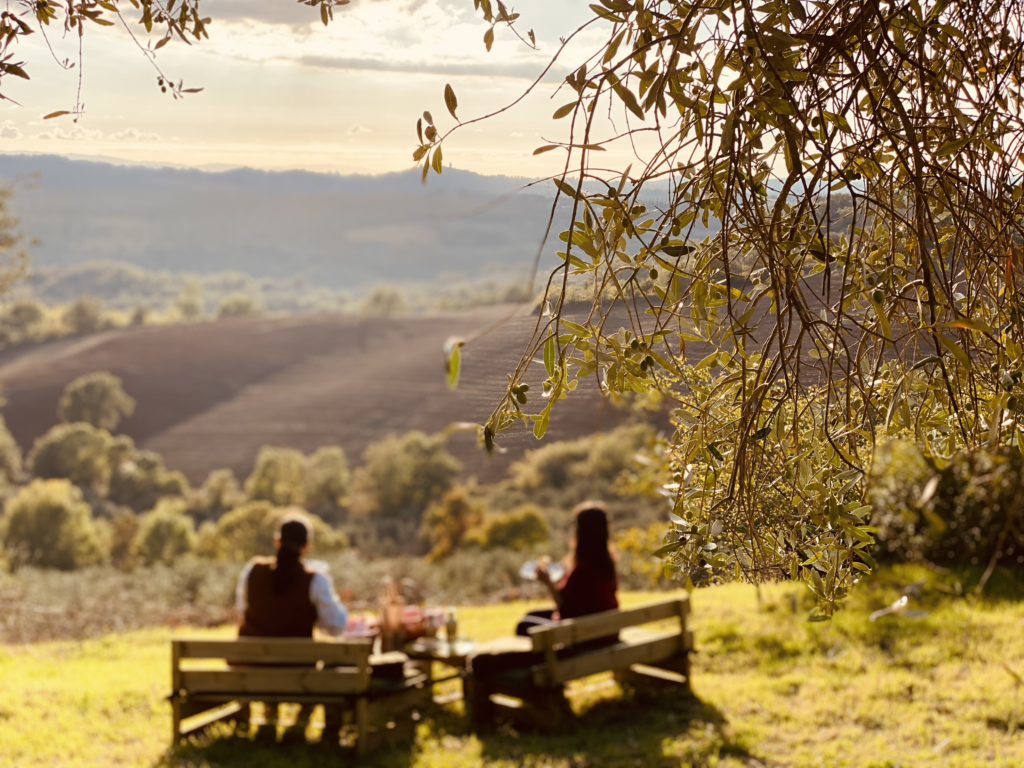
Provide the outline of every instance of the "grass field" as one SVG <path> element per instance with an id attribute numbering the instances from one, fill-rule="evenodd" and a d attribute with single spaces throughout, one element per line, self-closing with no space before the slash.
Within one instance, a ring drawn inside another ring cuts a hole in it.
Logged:
<path id="1" fill-rule="evenodd" d="M 1020 675 L 1024 674 L 1024 604 L 1007 601 L 971 605 L 967 599 L 944 595 L 952 583 L 929 583 L 915 607 L 929 610 L 925 618 L 888 617 L 869 623 L 867 613 L 894 600 L 899 585 L 921 577 L 919 572 L 888 572 L 860 590 L 832 623 L 807 623 L 804 596 L 796 586 L 780 585 L 755 590 L 738 584 L 695 592 L 693 618 L 698 652 L 694 661 L 693 699 L 681 695 L 627 696 L 605 675 L 578 682 L 569 692 L 579 722 L 563 735 L 547 736 L 503 730 L 480 738 L 468 732 L 458 703 L 427 714 L 413 748 L 379 753 L 367 764 L 397 768 L 661 766 L 1024 766 L 1024 709 Z M 164 699 L 169 687 L 168 637 L 183 630 L 158 629 L 86 641 L 0 647 L 0 765 L 12 768 L 47 766 L 139 766 L 145 768 L 301 768 L 355 763 L 353 757 L 319 744 L 263 746 L 225 732 L 169 752 L 170 715 Z M 464 632 L 480 640 L 505 634 L 527 604 L 463 608 Z M 631 593 L 622 602 L 631 605 L 657 596 Z M 231 635 L 229 627 L 211 633 Z"/>

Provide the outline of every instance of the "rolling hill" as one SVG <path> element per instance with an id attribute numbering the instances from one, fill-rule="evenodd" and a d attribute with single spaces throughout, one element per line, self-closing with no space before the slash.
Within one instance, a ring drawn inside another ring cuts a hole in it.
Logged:
<path id="1" fill-rule="evenodd" d="M 141 446 L 161 453 L 171 468 L 182 470 L 194 484 L 202 481 L 211 469 L 228 466 L 242 479 L 250 473 L 257 450 L 266 444 L 292 446 L 308 452 L 327 444 L 341 445 L 354 465 L 367 444 L 386 435 L 416 429 L 434 433 L 457 421 L 483 422 L 506 389 L 506 372 L 513 370 L 537 319 L 524 313 L 465 348 L 461 383 L 453 392 L 444 383 L 442 346 L 450 335 L 467 336 L 509 314 L 510 306 L 493 306 L 477 310 L 439 315 L 371 319 L 336 315 L 310 315 L 282 318 L 251 318 L 192 324 L 124 329 L 0 352 L 0 385 L 8 402 L 2 412 L 13 434 L 24 449 L 56 422 L 55 407 L 63 387 L 78 375 L 104 369 L 123 377 L 126 390 L 139 401 L 135 412 L 120 428 Z M 547 439 L 568 439 L 615 426 L 625 416 L 599 396 L 595 382 L 588 380 L 554 412 Z M 498 441 L 508 452 L 489 459 L 476 445 L 475 433 L 455 433 L 449 440 L 450 449 L 464 464 L 466 473 L 484 480 L 496 480 L 523 451 L 539 444 L 521 425 Z"/>

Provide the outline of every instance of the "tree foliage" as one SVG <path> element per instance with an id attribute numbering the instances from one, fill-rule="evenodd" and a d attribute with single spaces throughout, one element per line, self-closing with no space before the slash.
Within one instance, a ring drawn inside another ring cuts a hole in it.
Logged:
<path id="1" fill-rule="evenodd" d="M 22 451 L 8 429 L 5 420 L 0 415 L 0 476 L 8 482 L 16 482 L 20 479 L 22 471 Z"/>
<path id="2" fill-rule="evenodd" d="M 122 380 L 117 376 L 105 371 L 82 375 L 67 385 L 59 402 L 57 412 L 58 419 L 64 423 L 85 422 L 97 428 L 112 431 L 116 429 L 122 418 L 134 413 L 136 401 L 125 392 Z"/>
<path id="3" fill-rule="evenodd" d="M 510 511 L 489 515 L 479 531 L 472 538 L 486 548 L 500 547 L 516 550 L 524 550 L 548 541 L 549 527 L 546 518 L 536 505 L 527 504 Z"/>
<path id="4" fill-rule="evenodd" d="M 347 504 L 351 481 L 351 477 L 345 453 L 342 448 L 335 446 L 322 446 L 306 459 L 306 506 L 311 509 L 321 506 L 342 507 Z"/>
<path id="5" fill-rule="evenodd" d="M 295 512 L 296 508 L 278 507 L 266 501 L 251 501 L 233 509 L 214 523 L 206 523 L 202 526 L 197 547 L 197 554 L 214 559 L 242 561 L 257 555 L 272 555 L 274 551 L 273 541 L 277 523 L 281 517 L 290 512 Z M 302 512 L 312 525 L 314 534 L 311 549 L 313 553 L 326 553 L 344 549 L 348 543 L 344 534 L 331 528 L 320 518 L 314 514 Z"/>
<path id="6" fill-rule="evenodd" d="M 296 505 L 301 506 L 306 503 L 306 457 L 297 449 L 267 446 L 259 450 L 253 472 L 246 481 L 245 488 L 251 500 L 266 501 L 278 506 Z"/>
<path id="7" fill-rule="evenodd" d="M 1024 304 L 1020 302 L 1024 131 L 1020 116 L 1024 40 L 1024 13 L 1019 3 L 994 0 L 769 2 L 683 3 L 666 0 L 600 0 L 584 28 L 605 35 L 592 54 L 570 64 L 555 118 L 562 138 L 535 151 L 562 153 L 564 168 L 553 180 L 570 221 L 545 291 L 547 307 L 506 394 L 480 433 L 486 446 L 521 419 L 542 437 L 553 409 L 584 376 L 595 376 L 606 393 L 659 391 L 673 400 L 675 429 L 659 454 L 664 489 L 674 497 L 673 540 L 659 551 L 686 575 L 704 568 L 757 581 L 782 576 L 805 579 L 818 599 L 817 617 L 827 617 L 860 572 L 871 570 L 873 538 L 865 482 L 877 441 L 902 435 L 940 466 L 960 450 L 1024 440 L 1017 422 L 1024 402 Z M 473 122 L 448 88 L 444 104 L 461 122 L 443 131 L 428 112 L 421 121 L 415 159 L 441 173 L 441 147 L 450 134 Z M 563 301 L 571 285 L 589 283 L 594 299 L 590 312 L 571 319 Z M 501 4 L 474 0 L 491 25 L 516 22 Z M 542 377 L 546 397 L 535 405 L 521 394 L 529 377 Z M 632 165 L 614 167 L 609 150 L 632 156 Z"/>
<path id="8" fill-rule="evenodd" d="M 154 452 L 145 450 L 137 451 L 133 450 L 121 461 L 111 460 L 112 468 L 109 483 L 108 498 L 115 503 L 126 506 L 137 512 L 153 508 L 159 500 L 165 497 L 183 497 L 189 492 L 189 485 L 187 479 L 181 472 L 168 470 L 165 465 L 162 457 Z"/>
<path id="9" fill-rule="evenodd" d="M 108 451 L 112 443 L 112 438 L 106 430 L 98 429 L 87 423 L 78 422 L 69 424 L 58 424 L 36 440 L 27 457 L 27 463 L 32 474 L 39 479 L 60 478 L 69 480 L 77 485 L 89 487 L 105 486 L 110 479 L 111 467 Z"/>
<path id="10" fill-rule="evenodd" d="M 191 552 L 197 544 L 193 520 L 186 514 L 186 505 L 183 499 L 160 499 L 154 509 L 142 515 L 136 541 L 137 554 L 144 564 L 151 565 L 157 563 L 170 564 L 180 557 Z"/>
<path id="11" fill-rule="evenodd" d="M 431 562 L 442 560 L 453 554 L 468 534 L 480 525 L 484 517 L 483 505 L 479 501 L 472 498 L 466 487 L 456 485 L 440 499 L 428 507 L 423 516 L 421 535 L 430 543 L 431 548 L 426 557 Z"/>
<path id="12" fill-rule="evenodd" d="M 103 558 L 99 537 L 93 523 L 89 506 L 83 499 L 81 490 L 64 479 L 33 480 L 7 501 L 0 531 L 4 545 L 14 563 L 64 570 L 71 570 L 100 562 Z"/>
<path id="13" fill-rule="evenodd" d="M 428 505 L 441 497 L 448 491 L 461 467 L 459 463 L 445 448 L 445 437 L 441 435 L 430 436 L 418 431 L 411 431 L 399 437 L 390 436 L 372 444 L 363 452 L 363 465 L 356 469 L 353 479 L 357 510 L 386 517 L 410 517 L 418 520 Z"/>

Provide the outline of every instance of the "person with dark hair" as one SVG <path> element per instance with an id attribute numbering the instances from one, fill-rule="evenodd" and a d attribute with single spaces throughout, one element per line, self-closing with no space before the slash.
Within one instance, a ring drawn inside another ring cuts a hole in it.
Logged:
<path id="1" fill-rule="evenodd" d="M 275 537 L 276 557 L 254 557 L 245 567 L 240 575 L 236 592 L 236 604 L 242 619 L 239 636 L 276 637 L 312 637 L 314 625 L 327 634 L 338 635 L 344 633 L 349 613 L 338 597 L 325 564 L 304 562 L 303 557 L 312 540 L 312 528 L 305 516 L 290 512 L 280 519 Z"/>
<path id="2" fill-rule="evenodd" d="M 607 511 L 602 503 L 590 501 L 579 505 L 574 509 L 575 537 L 571 566 L 564 577 L 556 584 L 552 581 L 545 564 L 538 565 L 537 578 L 549 589 L 557 608 L 535 611 L 528 614 L 518 623 L 516 635 L 528 636 L 528 628 L 565 619 L 575 618 L 618 608 L 617 591 L 618 585 L 614 559 L 609 548 L 609 529 Z"/>
<path id="3" fill-rule="evenodd" d="M 242 620 L 239 630 L 239 637 L 267 637 L 312 638 L 314 626 L 331 635 L 341 635 L 345 630 L 349 613 L 338 597 L 325 564 L 308 562 L 302 559 L 312 540 L 312 528 L 306 516 L 296 513 L 288 513 L 279 520 L 274 539 L 276 553 L 275 557 L 256 557 L 249 561 L 240 575 L 236 591 L 236 604 Z M 332 706 L 325 706 L 325 734 L 337 732 L 341 725 L 341 714 Z M 311 714 L 313 705 L 306 703 L 301 706 L 296 721 L 297 728 L 291 729 L 290 738 L 297 738 Z M 260 728 L 258 738 L 274 739 L 277 730 Z M 264 702 L 265 717 L 278 708 Z"/>

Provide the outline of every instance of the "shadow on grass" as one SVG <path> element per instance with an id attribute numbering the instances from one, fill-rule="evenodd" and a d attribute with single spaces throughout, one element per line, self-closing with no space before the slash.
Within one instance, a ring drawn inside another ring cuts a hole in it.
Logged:
<path id="1" fill-rule="evenodd" d="M 549 734 L 526 730 L 521 732 L 509 724 L 502 724 L 490 731 L 477 734 L 481 747 L 482 762 L 506 765 L 570 766 L 574 768 L 612 768 L 629 766 L 660 767 L 730 765 L 725 758 L 733 757 L 736 765 L 759 765 L 746 746 L 727 733 L 727 720 L 717 708 L 682 690 L 645 691 L 628 689 L 620 695 L 602 699 L 586 708 L 561 731 Z M 452 736 L 469 736 L 468 722 L 453 711 L 434 712 L 432 730 Z"/>
<path id="2" fill-rule="evenodd" d="M 413 765 L 472 766 L 498 764 L 505 766 L 564 766 L 568 768 L 611 768 L 639 766 L 650 768 L 760 765 L 745 745 L 728 732 L 726 719 L 718 709 L 683 691 L 626 691 L 622 695 L 601 699 L 586 708 L 557 734 L 518 730 L 506 723 L 484 733 L 473 733 L 459 705 L 434 708 L 420 723 L 416 742 L 387 745 L 364 759 L 357 759 L 352 749 L 294 739 L 292 743 L 269 742 L 235 735 L 233 727 L 225 724 L 168 752 L 154 768 L 331 768 L 341 765 L 380 768 L 408 768 Z"/>

